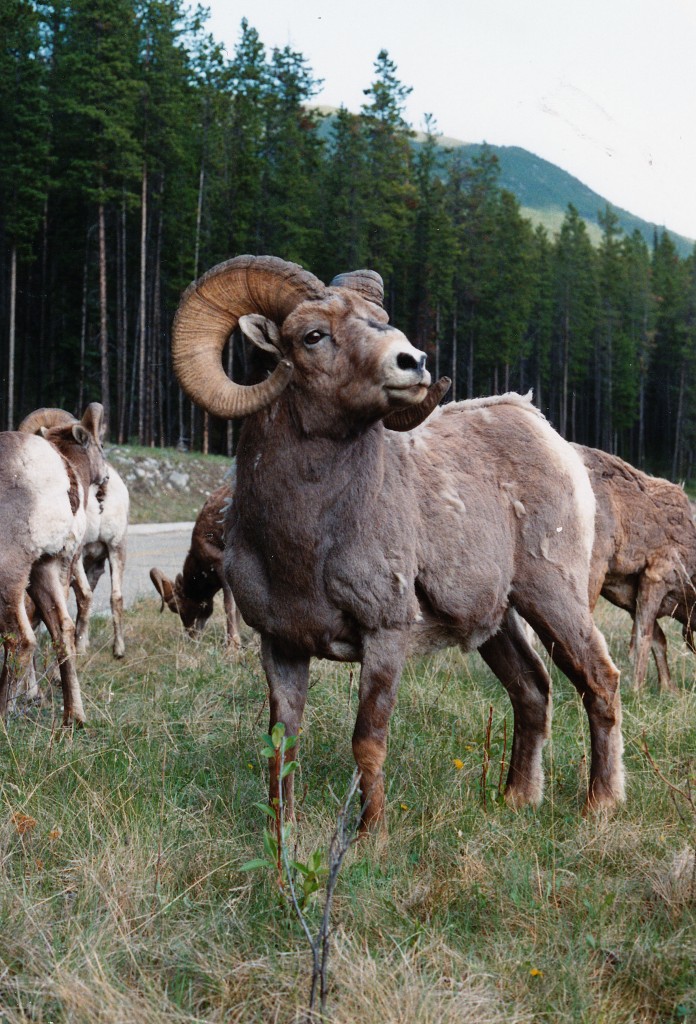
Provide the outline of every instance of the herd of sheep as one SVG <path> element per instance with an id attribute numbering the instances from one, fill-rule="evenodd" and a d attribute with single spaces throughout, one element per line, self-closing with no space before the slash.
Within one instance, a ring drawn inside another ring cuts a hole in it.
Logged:
<path id="1" fill-rule="evenodd" d="M 406 657 L 452 645 L 478 651 L 509 692 L 515 718 L 506 792 L 509 805 L 537 804 L 543 793 L 542 749 L 550 728 L 551 687 L 548 672 L 528 635 L 527 624 L 580 693 L 590 726 L 591 760 L 586 810 L 611 806 L 624 798 L 619 674 L 591 614 L 600 595 L 631 614 L 635 686 L 642 686 L 652 650 L 661 688 L 673 689 L 660 617 L 676 617 L 692 650 L 696 539 L 691 507 L 681 487 L 643 473 L 613 455 L 564 441 L 526 397 L 512 394 L 439 405 L 448 381 L 431 383 L 423 354 L 387 321 L 379 275 L 367 270 L 342 275 L 327 286 L 296 265 L 271 257 L 243 256 L 213 268 L 185 291 L 173 327 L 173 364 L 182 387 L 192 400 L 216 417 L 243 418 L 234 479 L 213 492 L 198 516 L 182 571 L 173 582 L 155 567 L 149 575 L 162 600 L 193 634 L 211 617 L 215 593 L 223 591 L 229 648 L 239 650 L 241 618 L 258 633 L 270 692 L 271 726 L 282 721 L 291 736 L 300 732 L 312 656 L 361 663 L 353 752 L 361 775 L 364 828 L 383 819 L 385 739 Z M 93 402 L 80 421 L 59 409 L 36 410 L 13 432 L 0 433 L 4 540 L 0 564 L 0 629 L 5 654 L 0 685 L 0 713 L 37 689 L 33 661 L 39 620 L 50 633 L 60 669 L 65 723 L 85 721 L 75 662 L 87 646 L 92 591 L 109 560 L 115 657 L 124 656 L 122 583 L 126 550 L 129 493 L 102 451 L 103 409 Z M 228 379 L 223 367 L 222 351 L 237 325 L 250 343 L 249 378 L 243 386 Z M 76 622 L 68 614 L 67 591 L 72 585 L 77 601 Z M 292 813 L 292 775 L 283 780 L 286 808 Z M 271 776 L 271 799 L 278 794 L 279 778 Z"/>

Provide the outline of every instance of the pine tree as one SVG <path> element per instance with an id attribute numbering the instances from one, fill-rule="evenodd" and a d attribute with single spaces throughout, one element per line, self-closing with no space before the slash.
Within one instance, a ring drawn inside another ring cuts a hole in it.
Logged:
<path id="1" fill-rule="evenodd" d="M 33 252 L 32 245 L 43 214 L 48 188 L 49 122 L 45 67 L 40 55 L 40 22 L 35 8 L 22 0 L 5 0 L 0 15 L 0 182 L 0 223 L 7 245 L 9 269 L 7 388 L 7 429 L 15 428 L 15 367 L 18 260 L 30 259 Z"/>
<path id="2" fill-rule="evenodd" d="M 375 80 L 364 92 L 368 99 L 361 109 L 366 148 L 366 186 L 369 190 L 364 197 L 367 264 L 380 272 L 385 281 L 386 300 L 393 318 L 398 321 L 407 317 L 406 283 L 402 276 L 410 258 L 409 245 L 418 195 L 411 179 L 411 131 L 403 116 L 405 102 L 412 89 L 399 82 L 396 66 L 385 50 L 381 50 L 374 64 Z"/>
<path id="3" fill-rule="evenodd" d="M 138 175 L 139 149 L 135 133 L 136 108 L 139 91 L 137 75 L 137 33 L 133 6 L 126 0 L 73 0 L 60 27 L 59 38 L 54 39 L 53 89 L 55 106 L 56 150 L 58 157 L 58 187 L 82 198 L 91 225 L 96 217 L 98 255 L 99 355 L 100 397 L 105 409 L 105 420 L 109 423 L 111 402 L 107 289 L 107 208 L 121 202 L 124 191 L 130 194 Z"/>
<path id="4" fill-rule="evenodd" d="M 574 207 L 569 204 L 554 250 L 554 338 L 555 360 L 553 390 L 551 395 L 552 407 L 558 409 L 557 427 L 562 435 L 576 440 L 580 436 L 577 423 L 577 400 L 581 393 L 587 398 L 587 385 L 592 379 L 591 361 L 597 309 L 596 255 L 592 247 L 585 224 Z"/>
<path id="5" fill-rule="evenodd" d="M 427 114 L 425 139 L 414 159 L 414 177 L 418 192 L 418 205 L 415 219 L 413 255 L 409 278 L 414 297 L 410 333 L 417 347 L 433 352 L 435 377 L 440 377 L 443 363 L 442 338 L 453 300 L 453 283 L 456 260 L 456 235 L 447 210 L 447 195 L 444 179 L 443 152 L 439 143 L 434 118 Z"/>

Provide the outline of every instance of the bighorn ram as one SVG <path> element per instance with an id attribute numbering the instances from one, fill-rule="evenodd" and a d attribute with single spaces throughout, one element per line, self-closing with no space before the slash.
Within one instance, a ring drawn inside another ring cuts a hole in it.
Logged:
<path id="1" fill-rule="evenodd" d="M 86 653 L 89 643 L 89 627 L 93 593 L 104 571 L 107 558 L 110 566 L 111 594 L 110 599 L 114 634 L 113 653 L 116 658 L 124 657 L 125 650 L 123 615 L 124 611 L 122 588 L 126 558 L 129 499 L 127 486 L 115 469 L 109 464 L 107 481 L 98 493 L 90 489 L 87 506 L 87 521 L 82 548 L 81 559 L 77 560 L 71 582 L 75 594 L 77 607 L 76 630 L 77 653 Z M 62 409 L 42 408 L 31 413 L 19 424 L 18 431 L 44 434 L 50 427 L 69 425 L 77 422 L 70 413 Z"/>
<path id="2" fill-rule="evenodd" d="M 517 395 L 455 403 L 435 410 L 429 421 L 406 433 L 432 406 L 424 354 L 387 322 L 380 276 L 368 270 L 340 275 L 328 287 L 298 266 L 269 256 L 240 256 L 216 267 L 188 286 L 175 317 L 172 340 L 174 369 L 185 392 L 215 417 L 244 417 L 237 453 L 237 495 L 226 525 L 225 572 L 245 621 L 261 633 L 261 654 L 270 689 L 271 725 L 282 720 L 289 735 L 298 733 L 306 699 L 311 656 L 361 663 L 359 705 L 352 746 L 361 777 L 364 827 L 383 818 L 386 737 L 406 656 L 451 645 L 478 650 L 509 692 L 514 712 L 514 735 L 505 796 L 510 805 L 538 804 L 543 793 L 542 750 L 550 725 L 550 679 L 542 661 L 529 644 L 518 615 L 526 619 L 580 693 L 589 719 L 592 753 L 586 809 L 612 805 L 623 798 L 621 715 L 617 671 L 591 615 L 587 595 L 596 503 L 579 453 L 562 440 L 527 399 Z M 275 367 L 248 387 L 230 381 L 223 370 L 221 353 L 236 324 Z M 278 775 L 271 777 L 271 798 L 278 795 Z M 292 808 L 291 775 L 283 790 Z"/>
<path id="3" fill-rule="evenodd" d="M 66 595 L 73 564 L 81 548 L 87 520 L 86 508 L 90 487 L 102 485 L 108 472 L 101 448 L 103 409 L 97 402 L 89 405 L 81 422 L 49 428 L 42 436 L 17 432 L 0 432 L 0 520 L 3 542 L 0 552 L 0 629 L 5 656 L 0 682 L 0 714 L 5 714 L 11 689 L 29 672 L 36 641 L 24 601 L 27 593 L 50 633 L 58 657 L 64 703 L 63 722 L 83 722 L 85 718 L 76 670 L 75 628 L 67 609 Z"/>
<path id="4" fill-rule="evenodd" d="M 241 618 L 223 570 L 224 535 L 223 530 L 224 515 L 233 498 L 233 488 L 228 484 L 224 484 L 211 494 L 202 507 L 193 528 L 190 548 L 186 556 L 182 571 L 173 582 L 157 568 L 150 569 L 150 577 L 162 600 L 162 609 L 167 605 L 172 612 L 179 615 L 189 635 L 195 636 L 202 631 L 213 612 L 213 597 L 222 588 L 226 620 L 227 645 L 237 652 L 241 646 L 240 632 Z"/>
<path id="5" fill-rule="evenodd" d="M 679 486 L 663 479 L 649 476 L 617 457 L 600 450 L 576 445 L 589 473 L 597 504 L 596 526 L 590 586 L 590 607 L 594 608 L 600 594 L 633 616 L 631 648 L 634 659 L 634 679 L 637 690 L 643 686 L 651 646 L 657 669 L 659 686 L 674 691 L 666 655 L 666 638 L 657 620 L 663 616 L 673 617 L 683 624 L 684 638 L 693 650 L 692 619 L 696 602 L 696 530 L 689 500 Z"/>

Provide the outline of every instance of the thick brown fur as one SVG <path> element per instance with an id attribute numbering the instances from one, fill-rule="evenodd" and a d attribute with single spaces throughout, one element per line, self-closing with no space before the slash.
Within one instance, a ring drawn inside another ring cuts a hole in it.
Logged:
<path id="1" fill-rule="evenodd" d="M 696 526 L 693 521 L 691 504 L 681 487 L 664 479 L 650 476 L 613 455 L 597 449 L 576 445 L 589 473 L 597 503 L 596 525 L 590 588 L 590 606 L 594 608 L 600 595 L 631 614 L 633 621 L 631 647 L 634 658 L 634 679 L 636 688 L 643 687 L 651 647 L 657 668 L 659 685 L 664 690 L 674 690 L 666 654 L 666 638 L 658 622 L 659 617 L 671 616 L 683 624 L 685 638 L 690 646 L 696 595 Z"/>
<path id="2" fill-rule="evenodd" d="M 455 643 L 465 650 L 478 649 L 510 694 L 516 722 L 505 798 L 514 806 L 540 802 L 543 785 L 541 752 L 550 728 L 550 680 L 544 665 L 527 640 L 519 615 L 528 621 L 581 694 L 590 724 L 592 758 L 586 807 L 610 806 L 624 797 L 618 675 L 590 613 L 588 597 L 595 500 L 581 460 L 525 398 L 516 395 L 448 405 L 410 433 L 387 432 L 381 421 L 389 412 L 421 402 L 430 381 L 423 355 L 389 324 L 384 310 L 350 287 L 329 287 L 322 293 L 313 291 L 278 324 L 257 313 L 239 319 L 243 333 L 265 351 L 275 350 L 290 379 L 278 397 L 243 420 L 237 455 L 237 496 L 228 516 L 225 572 L 246 622 L 261 633 L 261 653 L 270 688 L 271 724 L 284 721 L 288 734 L 297 735 L 307 695 L 310 659 L 314 656 L 361 663 L 358 711 L 352 746 L 362 779 L 364 826 L 381 821 L 384 811 L 383 767 L 388 726 L 406 656 Z M 191 285 L 178 315 L 177 366 L 181 380 L 187 376 L 186 344 L 200 351 L 210 313 L 187 312 L 198 291 Z M 229 263 L 205 280 L 221 308 Z M 186 384 L 206 407 L 204 358 L 196 381 Z M 224 409 L 226 400 L 218 378 L 215 407 Z M 289 808 L 293 805 L 291 776 L 285 787 Z M 273 776 L 270 797 L 277 796 L 279 781 Z"/>
<path id="3" fill-rule="evenodd" d="M 241 618 L 223 571 L 224 531 L 224 512 L 234 498 L 234 485 L 225 483 L 211 494 L 200 511 L 193 528 L 190 548 L 185 559 L 182 572 L 172 581 L 156 568 L 150 569 L 150 577 L 165 606 L 180 617 L 187 632 L 194 638 L 202 631 L 213 612 L 213 599 L 222 588 L 226 620 L 227 647 L 236 652 L 241 648 Z"/>

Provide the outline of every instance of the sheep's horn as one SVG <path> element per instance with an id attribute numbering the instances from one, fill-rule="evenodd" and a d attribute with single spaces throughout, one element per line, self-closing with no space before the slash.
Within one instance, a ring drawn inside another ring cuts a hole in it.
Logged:
<path id="1" fill-rule="evenodd" d="M 362 269 L 339 274 L 331 281 L 329 287 L 338 287 L 349 288 L 358 292 L 367 300 L 383 306 L 384 290 L 383 281 L 380 275 L 374 271 L 366 269 Z"/>
<path id="2" fill-rule="evenodd" d="M 87 407 L 84 413 L 81 421 L 83 426 L 92 434 L 94 438 L 101 442 L 106 430 L 106 422 L 104 416 L 104 408 L 102 404 L 98 402 L 91 402 Z"/>
<path id="3" fill-rule="evenodd" d="M 42 407 L 27 415 L 20 423 L 17 429 L 22 432 L 29 433 L 39 433 L 42 428 L 50 429 L 56 427 L 69 425 L 77 422 L 77 418 L 63 409 L 57 408 Z"/>
<path id="4" fill-rule="evenodd" d="M 264 315 L 280 326 L 295 306 L 306 298 L 318 298 L 325 293 L 325 286 L 315 276 L 296 265 L 271 256 L 243 255 L 217 265 L 191 284 L 183 294 L 174 320 L 172 334 L 172 356 L 174 370 L 181 386 L 190 399 L 213 415 L 226 419 L 246 416 L 272 403 L 288 384 L 293 372 L 292 363 L 283 359 L 267 380 L 253 386 L 242 386 L 229 379 L 222 366 L 222 350 L 242 315 L 256 313 Z"/>
<path id="5" fill-rule="evenodd" d="M 431 384 L 423 401 L 416 405 L 390 413 L 383 418 L 384 426 L 391 430 L 403 432 L 413 429 L 425 420 L 434 410 L 448 391 L 451 385 L 451 379 L 447 377 L 442 377 L 437 381 Z"/>

